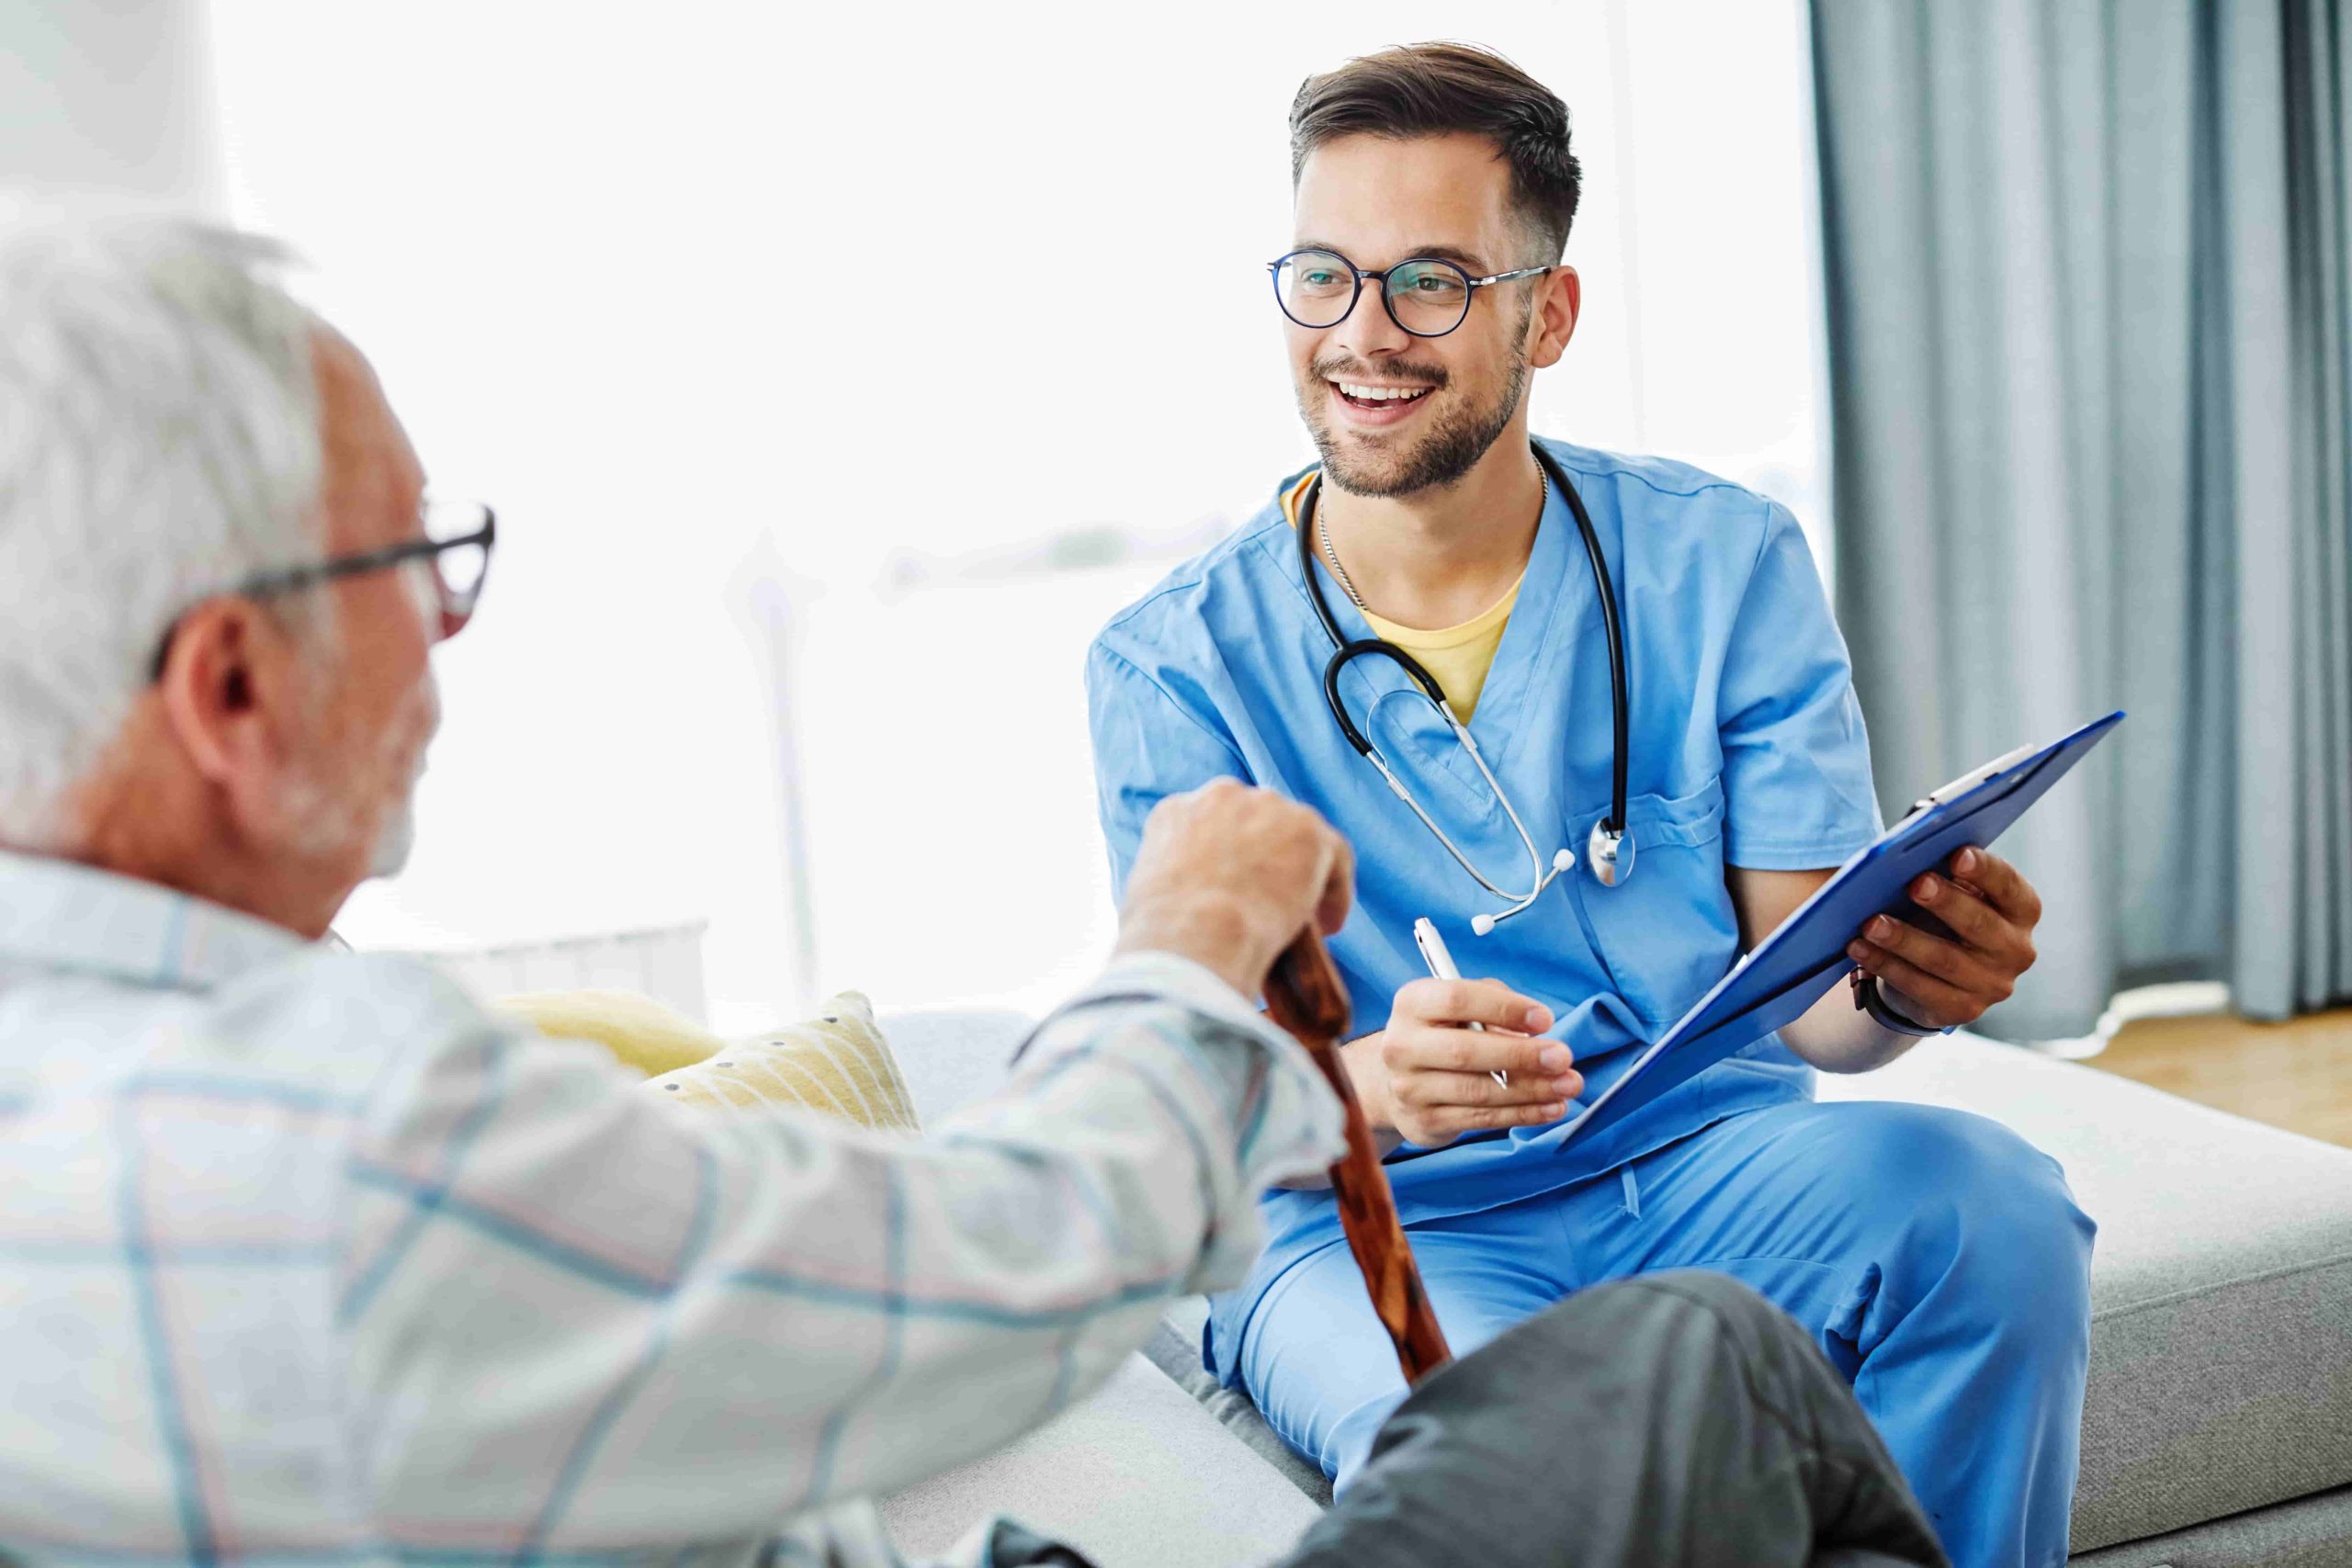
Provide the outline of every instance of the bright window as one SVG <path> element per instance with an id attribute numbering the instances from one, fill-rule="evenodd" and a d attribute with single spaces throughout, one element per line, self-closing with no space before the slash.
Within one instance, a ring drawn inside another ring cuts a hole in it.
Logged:
<path id="1" fill-rule="evenodd" d="M 1262 265 L 1289 238 L 1284 111 L 1300 79 L 1352 53 L 1436 32 L 1495 44 L 1569 100 L 1589 190 L 1568 254 L 1585 278 L 1586 313 L 1567 362 L 1536 381 L 1536 428 L 1589 443 L 1687 456 L 1822 517 L 1802 30 L 1797 6 L 1565 4 L 994 7 L 497 5 L 436 0 L 373 6 L 215 0 L 218 86 L 236 218 L 294 240 L 318 266 L 308 292 L 373 356 L 439 488 L 498 504 L 503 552 L 481 617 L 442 658 L 448 718 L 423 795 L 423 840 L 409 876 L 356 899 L 343 929 L 366 945 L 465 945 L 707 919 L 714 1021 L 746 1027 L 852 985 L 886 1008 L 988 1002 L 1038 1008 L 1099 961 L 1113 930 L 1087 761 L 1080 671 L 1088 637 L 1126 598 L 1249 509 L 1311 453 L 1293 411 Z"/>

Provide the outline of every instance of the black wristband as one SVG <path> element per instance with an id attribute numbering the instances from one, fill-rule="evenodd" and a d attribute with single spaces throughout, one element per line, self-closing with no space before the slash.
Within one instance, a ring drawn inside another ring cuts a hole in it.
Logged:
<path id="1" fill-rule="evenodd" d="M 1856 990 L 1857 1003 L 1878 1024 L 1894 1032 L 1915 1038 L 1935 1037 L 1951 1032 L 1951 1028 L 1939 1028 L 1923 1025 L 1905 1016 L 1884 998 L 1878 979 L 1857 972 Z"/>

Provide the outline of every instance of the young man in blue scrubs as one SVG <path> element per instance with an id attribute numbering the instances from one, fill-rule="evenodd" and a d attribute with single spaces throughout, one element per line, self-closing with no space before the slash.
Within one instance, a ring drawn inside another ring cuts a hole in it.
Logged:
<path id="1" fill-rule="evenodd" d="M 1356 846 L 1360 903 L 1332 946 L 1369 1032 L 1345 1049 L 1358 1093 L 1392 1144 L 1388 1169 L 1438 1312 L 1458 1352 L 1596 1281 L 1681 1266 L 1735 1274 L 1788 1311 L 1848 1376 L 1961 1565 L 2061 1563 L 2077 1461 L 2092 1230 L 2053 1162 L 1993 1122 L 1898 1103 L 1814 1104 L 1811 1070 L 1866 1071 L 2000 1001 L 2030 962 L 2040 901 L 2015 867 L 1976 850 L 1912 890 L 1949 933 L 1875 920 L 1850 950 L 1876 988 L 1868 1011 L 1841 986 L 1797 1021 L 1590 1138 L 1560 1145 L 1569 1102 L 1592 1095 L 1881 828 L 1849 665 L 1800 530 L 1781 505 L 1684 465 L 1543 442 L 1587 509 L 1620 607 L 1629 689 L 1627 838 L 1611 886 L 1594 874 L 1589 832 L 1611 810 L 1612 702 L 1600 589 L 1571 509 L 1529 446 L 1526 378 L 1564 356 L 1580 310 L 1577 275 L 1560 262 L 1579 188 L 1564 105 L 1506 61 L 1472 48 L 1428 45 L 1365 58 L 1305 84 L 1292 110 L 1295 232 L 1274 277 L 1297 398 L 1321 463 L 1284 482 L 1261 514 L 1115 617 L 1091 650 L 1090 695 L 1102 818 L 1122 885 L 1155 802 L 1223 774 L 1277 788 L 1320 809 Z M 1404 1388 L 1325 1192 L 1285 1190 L 1266 1199 L 1272 1241 L 1246 1286 L 1216 1303 L 1207 1359 L 1345 1489 Z M 1311 605 L 1297 536 L 1306 511 L 1316 576 L 1346 639 L 1385 637 L 1429 668 L 1533 840 L 1532 855 L 1472 757 L 1396 662 L 1359 658 L 1337 682 L 1350 714 L 1462 856 L 1508 897 L 1482 886 L 1341 735 L 1321 682 L 1333 646 Z M 1411 933 L 1417 917 L 1434 921 L 1471 981 L 1428 979 Z M 1562 845 L 1579 860 L 1485 935 L 1473 922 L 1510 909 Z"/>

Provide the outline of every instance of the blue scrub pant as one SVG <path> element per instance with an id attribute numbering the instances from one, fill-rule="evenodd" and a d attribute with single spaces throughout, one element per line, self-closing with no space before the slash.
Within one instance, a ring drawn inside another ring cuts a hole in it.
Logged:
<path id="1" fill-rule="evenodd" d="M 1896 1102 L 1803 1103 L 1742 1112 L 1598 1177 L 1495 1209 L 1410 1225 L 1414 1252 L 1453 1351 L 1463 1355 L 1567 1294 L 1603 1280 L 1678 1267 L 1732 1274 L 1788 1312 L 1849 1379 L 1959 1568 L 2063 1564 L 2066 1554 L 2087 1354 L 2089 1262 L 2095 1224 L 2075 1205 L 2058 1164 L 1996 1122 L 1963 1112 Z M 1346 1489 L 1406 1388 L 1335 1222 L 1333 1244 L 1303 1258 L 1265 1287 L 1239 1336 L 1241 1378 L 1274 1429 Z"/>

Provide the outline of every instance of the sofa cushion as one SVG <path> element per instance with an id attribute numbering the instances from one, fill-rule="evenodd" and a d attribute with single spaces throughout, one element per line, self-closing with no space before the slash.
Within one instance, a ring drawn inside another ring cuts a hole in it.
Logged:
<path id="1" fill-rule="evenodd" d="M 881 1024 L 911 1094 L 920 1122 L 926 1127 L 962 1106 L 991 1093 L 1009 1078 L 1012 1055 L 1033 1028 L 1032 1020 L 1011 1010 L 906 1012 L 884 1017 Z"/>
<path id="2" fill-rule="evenodd" d="M 1194 1295 L 1174 1303 L 1141 1354 L 1229 1432 L 1319 1506 L 1329 1506 L 1333 1496 L 1332 1484 L 1318 1464 L 1287 1445 L 1263 1418 L 1245 1391 L 1227 1388 L 1204 1365 L 1203 1337 L 1208 1315 L 1207 1298 Z"/>
<path id="3" fill-rule="evenodd" d="M 2135 1540 L 2070 1556 L 2069 1568 L 2337 1568 L 2352 1559 L 2352 1488 L 2343 1488 Z"/>
<path id="4" fill-rule="evenodd" d="M 901 1551 L 917 1558 L 947 1551 L 982 1519 L 1002 1513 L 1112 1565 L 1149 1563 L 1155 1568 L 1238 1568 L 1269 1562 L 1290 1548 L 1320 1511 L 1316 1504 L 1229 1434 L 1148 1361 L 1131 1354 L 1102 1389 L 1051 1422 L 992 1454 L 920 1483 L 880 1503 L 881 1517 Z"/>
<path id="5" fill-rule="evenodd" d="M 1929 1042 L 1880 1073 L 1820 1081 L 1823 1099 L 1890 1099 L 1959 1107 L 2001 1121 L 2061 1161 L 2079 1203 L 2100 1225 L 2094 1254 L 2092 1355 L 2073 1539 L 2077 1552 L 2352 1483 L 2352 1153 L 2203 1108 L 2118 1077 L 1974 1039 Z"/>

